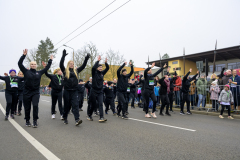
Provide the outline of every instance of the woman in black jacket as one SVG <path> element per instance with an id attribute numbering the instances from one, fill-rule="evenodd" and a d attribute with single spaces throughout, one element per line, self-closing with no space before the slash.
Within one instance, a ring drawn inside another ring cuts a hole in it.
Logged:
<path id="1" fill-rule="evenodd" d="M 169 100 L 168 95 L 170 92 L 170 82 L 168 76 L 169 75 L 165 75 L 164 77 L 159 80 L 159 84 L 161 84 L 161 87 L 159 92 L 161 99 L 162 104 L 161 106 L 159 115 L 163 116 L 165 115 L 161 112 L 164 110 L 165 104 L 166 106 L 166 115 L 171 116 L 168 111 L 169 107 Z"/>
<path id="2" fill-rule="evenodd" d="M 67 54 L 65 49 L 64 48 L 63 53 L 60 63 L 60 68 L 64 75 L 64 80 L 63 84 L 64 88 L 64 92 L 63 96 L 64 100 L 64 111 L 63 116 L 64 120 L 64 124 L 68 124 L 68 119 L 67 121 L 70 105 L 72 105 L 72 111 L 74 115 L 75 119 L 75 125 L 77 126 L 82 123 L 82 120 L 80 120 L 78 100 L 78 94 L 77 90 L 78 86 L 78 81 L 77 74 L 81 72 L 86 66 L 87 62 L 90 57 L 90 54 L 87 54 L 83 63 L 81 67 L 80 67 L 75 70 L 74 66 L 74 62 L 70 60 L 67 64 L 67 65 L 66 69 L 64 66 L 64 62 L 65 58 L 68 54 Z"/>

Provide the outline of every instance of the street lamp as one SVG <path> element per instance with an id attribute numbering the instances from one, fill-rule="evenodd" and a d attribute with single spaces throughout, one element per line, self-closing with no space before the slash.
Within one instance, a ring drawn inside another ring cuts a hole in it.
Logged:
<path id="1" fill-rule="evenodd" d="M 64 44 L 63 45 L 63 46 L 73 49 L 73 63 L 74 61 L 74 49 L 73 48 L 68 46 Z"/>

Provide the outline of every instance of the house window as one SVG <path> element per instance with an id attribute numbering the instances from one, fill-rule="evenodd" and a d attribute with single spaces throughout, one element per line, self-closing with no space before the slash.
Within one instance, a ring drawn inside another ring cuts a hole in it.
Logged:
<path id="1" fill-rule="evenodd" d="M 225 68 L 226 65 L 224 64 L 219 64 L 215 65 L 216 67 L 215 66 L 215 71 L 219 72 L 223 69 L 221 68 Z M 213 72 L 213 65 L 209 65 L 209 72 Z"/>
<path id="2" fill-rule="evenodd" d="M 240 62 L 235 62 L 237 63 L 228 63 L 228 69 L 236 69 L 240 68 Z"/>
<path id="3" fill-rule="evenodd" d="M 178 61 L 173 61 L 172 64 L 178 64 Z"/>
<path id="4" fill-rule="evenodd" d="M 180 71 L 181 69 L 181 67 L 177 67 L 179 68 L 176 68 L 176 70 L 175 69 L 175 67 L 173 70 L 176 71 L 178 70 Z"/>

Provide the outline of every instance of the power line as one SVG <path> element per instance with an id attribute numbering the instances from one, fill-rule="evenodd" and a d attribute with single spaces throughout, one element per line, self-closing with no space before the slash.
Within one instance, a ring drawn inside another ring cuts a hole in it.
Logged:
<path id="1" fill-rule="evenodd" d="M 123 4 L 108 14 L 92 25 L 86 29 L 76 36 L 71 39 L 65 43 L 63 44 L 67 44 L 68 43 L 83 33 L 94 26 L 101 21 L 116 11 L 125 5 L 132 0 L 129 0 Z M 57 49 L 61 47 L 62 46 L 58 47 Z"/>
<path id="2" fill-rule="evenodd" d="M 53 46 L 55 46 L 71 35 L 73 33 L 84 25 L 96 16 L 100 13 L 107 8 L 117 0 L 115 0 L 113 1 L 101 10 L 89 19 L 85 22 L 72 32 L 65 37 L 57 43 Z"/>

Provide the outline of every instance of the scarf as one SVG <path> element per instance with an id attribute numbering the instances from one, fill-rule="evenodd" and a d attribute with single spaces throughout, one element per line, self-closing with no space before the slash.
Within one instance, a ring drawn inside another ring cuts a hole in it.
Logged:
<path id="1" fill-rule="evenodd" d="M 164 80 L 165 84 L 166 82 L 167 88 L 167 92 L 169 95 L 170 89 L 170 81 L 165 79 Z"/>

